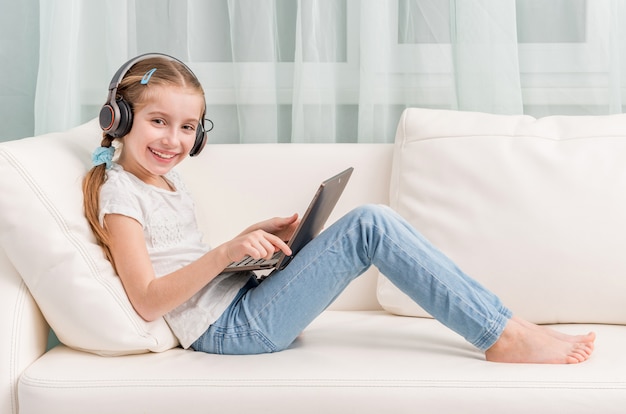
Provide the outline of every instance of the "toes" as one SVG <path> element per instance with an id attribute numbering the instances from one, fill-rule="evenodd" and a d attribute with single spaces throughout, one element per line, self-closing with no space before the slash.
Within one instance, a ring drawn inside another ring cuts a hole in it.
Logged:
<path id="1" fill-rule="evenodd" d="M 566 359 L 567 359 L 569 363 L 578 363 L 586 361 L 590 356 L 594 349 L 587 344 L 583 343 L 578 343 L 572 348 L 570 353 Z"/>

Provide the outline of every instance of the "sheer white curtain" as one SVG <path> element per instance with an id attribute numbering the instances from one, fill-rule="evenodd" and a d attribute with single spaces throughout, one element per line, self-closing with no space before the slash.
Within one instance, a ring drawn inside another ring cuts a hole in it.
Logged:
<path id="1" fill-rule="evenodd" d="M 20 32 L 21 47 L 0 50 L 0 59 L 7 61 L 26 50 L 38 50 L 36 58 L 23 58 L 28 70 L 14 70 L 0 82 L 0 102 L 3 112 L 17 91 L 26 103 L 31 95 L 34 111 L 27 115 L 6 115 L 15 122 L 34 122 L 34 133 L 66 129 L 96 116 L 106 94 L 106 85 L 117 68 L 136 54 L 154 51 L 171 54 L 190 64 L 204 85 L 207 96 L 208 115 L 216 124 L 210 138 L 215 142 L 392 142 L 399 114 L 406 106 L 416 106 L 530 115 L 622 113 L 626 76 L 626 0 L 109 0 L 102 2 L 68 0 L 15 2 L 0 0 L 18 15 L 18 22 L 37 12 L 38 21 Z M 0 37 L 15 36 L 15 30 L 3 30 Z M 28 75 L 33 65 L 38 75 Z"/>
<path id="2" fill-rule="evenodd" d="M 0 131 L 0 141 L 32 135 L 33 128 L 34 108 L 33 106 L 38 66 L 39 19 L 38 0 L 24 0 L 17 2 L 9 2 L 5 0 L 0 0 L 0 117 L 2 124 Z"/>

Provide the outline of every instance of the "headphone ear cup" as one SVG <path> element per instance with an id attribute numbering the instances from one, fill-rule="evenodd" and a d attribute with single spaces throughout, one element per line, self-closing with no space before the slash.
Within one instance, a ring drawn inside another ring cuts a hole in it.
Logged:
<path id="1" fill-rule="evenodd" d="M 196 135 L 194 144 L 189 154 L 192 157 L 197 156 L 201 152 L 205 145 L 207 140 L 207 133 L 202 123 L 198 123 L 198 126 L 196 130 Z"/>
<path id="2" fill-rule="evenodd" d="M 128 133 L 132 126 L 133 115 L 130 105 L 122 99 L 118 99 L 113 103 L 106 103 L 101 109 L 99 116 L 99 122 L 102 130 L 108 135 L 114 138 L 122 137 Z"/>
<path id="3" fill-rule="evenodd" d="M 99 115 L 99 123 L 102 130 L 107 133 L 114 127 L 114 121 L 118 118 L 115 114 L 115 110 L 114 110 L 113 106 L 108 103 L 101 108 Z"/>
<path id="4" fill-rule="evenodd" d="M 118 116 L 117 123 L 116 127 L 109 132 L 109 135 L 118 138 L 125 136 L 131 130 L 133 121 L 133 112 L 131 106 L 123 99 L 116 99 L 116 103 L 118 108 Z M 116 120 L 114 118 L 114 125 Z"/>

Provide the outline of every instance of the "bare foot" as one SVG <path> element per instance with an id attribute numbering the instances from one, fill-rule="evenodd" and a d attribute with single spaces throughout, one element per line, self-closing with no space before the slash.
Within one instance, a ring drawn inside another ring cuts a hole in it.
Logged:
<path id="1" fill-rule="evenodd" d="M 595 339 L 595 333 L 593 332 L 583 335 L 571 335 L 560 332 L 548 327 L 537 325 L 518 317 L 514 316 L 513 315 L 512 319 L 521 324 L 531 329 L 534 329 L 545 333 L 552 336 L 557 339 L 561 339 L 561 340 L 574 343 L 585 342 L 590 342 L 593 348 L 593 342 Z"/>
<path id="2" fill-rule="evenodd" d="M 495 344 L 485 352 L 486 360 L 494 362 L 526 363 L 567 364 L 583 362 L 589 358 L 594 348 L 595 333 L 585 335 L 575 336 L 560 333 L 549 328 L 539 326 L 515 317 L 509 320 L 501 336 Z"/>

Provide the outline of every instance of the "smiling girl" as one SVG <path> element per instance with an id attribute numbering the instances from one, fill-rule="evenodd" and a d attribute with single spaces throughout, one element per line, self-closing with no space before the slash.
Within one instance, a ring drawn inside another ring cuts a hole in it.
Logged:
<path id="1" fill-rule="evenodd" d="M 118 274 L 131 303 L 141 317 L 150 322 L 163 316 L 183 347 L 211 353 L 248 354 L 280 351 L 287 348 L 305 327 L 325 309 L 352 281 L 374 264 L 392 281 L 433 316 L 485 353 L 487 360 L 500 362 L 575 363 L 585 361 L 593 351 L 595 334 L 571 336 L 532 324 L 512 315 L 496 296 L 465 274 L 388 206 L 359 206 L 332 225 L 300 251 L 287 267 L 260 281 L 250 272 L 222 273 L 227 265 L 244 257 L 269 258 L 278 250 L 291 254 L 286 244 L 298 222 L 298 215 L 272 218 L 249 227 L 236 237 L 212 249 L 205 245 L 196 223 L 193 202 L 174 167 L 190 155 L 197 155 L 202 149 L 206 139 L 204 124 L 205 100 L 200 83 L 184 64 L 169 56 L 153 54 L 132 59 L 118 71 L 111 82 L 108 102 L 104 105 L 100 119 L 104 133 L 101 145 L 94 153 L 94 164 L 83 183 L 85 213 L 99 243 Z M 119 142 L 119 156 L 114 160 L 113 141 Z"/>

